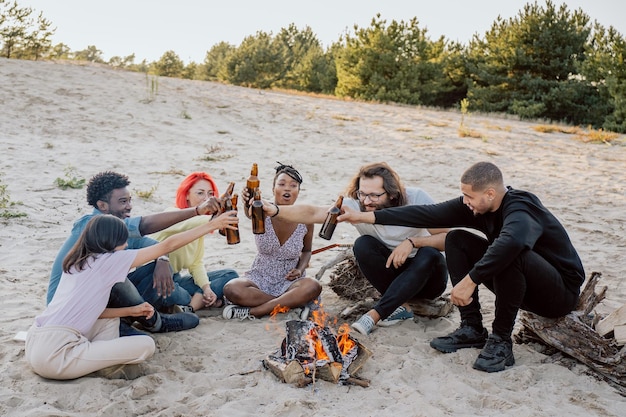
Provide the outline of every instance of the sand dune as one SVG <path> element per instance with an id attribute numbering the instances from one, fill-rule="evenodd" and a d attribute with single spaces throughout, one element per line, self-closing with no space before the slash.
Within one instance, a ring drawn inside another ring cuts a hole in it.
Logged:
<path id="1" fill-rule="evenodd" d="M 203 312 L 199 328 L 181 333 L 154 335 L 158 351 L 145 367 L 147 375 L 131 381 L 87 377 L 67 382 L 47 381 L 32 373 L 24 359 L 24 344 L 11 340 L 17 331 L 26 330 L 44 306 L 49 272 L 54 258 L 75 219 L 88 211 L 84 189 L 60 190 L 54 183 L 68 169 L 85 180 L 101 170 L 113 170 L 130 175 L 135 215 L 159 212 L 172 205 L 176 188 L 183 176 L 194 170 L 210 171 L 222 189 L 232 180 L 240 190 L 253 162 L 258 162 L 263 196 L 270 196 L 274 161 L 294 164 L 305 177 L 299 203 L 331 204 L 361 164 L 382 160 L 389 162 L 408 184 L 423 187 L 438 201 L 459 195 L 458 180 L 464 169 L 478 160 L 491 160 L 503 169 L 507 184 L 535 192 L 566 226 L 589 274 L 593 271 L 603 272 L 601 284 L 609 287 L 606 300 L 599 308 L 605 313 L 626 302 L 626 147 L 622 138 L 612 146 L 583 143 L 570 135 L 536 133 L 534 123 L 469 114 L 464 125 L 484 135 L 482 139 L 458 137 L 461 114 L 421 108 L 349 102 L 177 79 L 159 78 L 157 91 L 151 90 L 147 76 L 100 66 L 0 59 L 0 172 L 17 210 L 29 215 L 0 225 L 0 301 L 2 305 L 0 363 L 0 414 L 14 416 L 95 416 L 99 415 L 204 416 L 497 416 L 613 416 L 624 415 L 626 400 L 579 365 L 571 369 L 543 360 L 547 358 L 525 345 L 514 345 L 516 365 L 502 373 L 486 374 L 470 369 L 478 351 L 466 350 L 444 356 L 427 346 L 430 339 L 453 330 L 458 324 L 458 312 L 441 319 L 419 318 L 359 339 L 375 353 L 360 372 L 372 382 L 371 387 L 339 386 L 322 381 L 302 389 L 283 384 L 261 366 L 261 360 L 280 345 L 286 317 L 243 322 L 222 320 L 218 312 Z M 207 236 L 207 269 L 232 267 L 243 273 L 251 265 L 255 250 L 249 223 L 242 221 L 242 244 L 229 246 L 219 234 Z M 322 296 L 326 312 L 336 315 L 348 305 L 325 286 Z M 357 235 L 351 225 L 339 225 L 332 242 L 351 243 Z M 338 252 L 331 249 L 314 256 L 308 271 L 311 276 Z M 329 244 L 316 236 L 314 249 Z M 492 307 L 486 305 L 485 317 L 493 317 Z M 328 284 L 329 271 L 321 280 Z M 152 193 L 148 200 L 137 196 Z"/>

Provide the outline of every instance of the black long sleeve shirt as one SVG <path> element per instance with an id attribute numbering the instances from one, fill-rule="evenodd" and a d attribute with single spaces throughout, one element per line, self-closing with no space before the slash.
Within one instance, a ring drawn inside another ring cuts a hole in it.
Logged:
<path id="1" fill-rule="evenodd" d="M 500 273 L 525 249 L 529 249 L 540 255 L 560 272 L 568 288 L 578 294 L 585 277 L 583 265 L 564 228 L 551 212 L 546 208 L 534 194 L 509 187 L 498 210 L 475 216 L 471 210 L 463 203 L 463 197 L 431 205 L 416 205 L 397 207 L 374 211 L 376 224 L 395 225 L 426 228 L 467 227 L 483 232 L 490 244 L 485 254 L 469 272 L 471 279 L 478 284 Z"/>

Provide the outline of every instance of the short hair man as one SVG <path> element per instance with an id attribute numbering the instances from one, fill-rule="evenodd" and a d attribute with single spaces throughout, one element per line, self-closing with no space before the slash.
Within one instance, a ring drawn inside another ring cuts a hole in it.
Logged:
<path id="1" fill-rule="evenodd" d="M 575 308 L 585 275 L 582 263 L 563 226 L 533 193 L 505 187 L 501 170 L 491 162 L 479 162 L 467 169 L 461 178 L 462 197 L 433 205 L 399 207 L 364 213 L 349 210 L 339 216 L 338 221 L 420 227 L 467 227 L 483 232 L 487 239 L 468 231 L 460 229 L 449 231 L 445 243 L 446 257 L 452 285 L 451 301 L 459 307 L 461 322 L 460 328 L 446 336 L 433 339 L 430 346 L 446 354 L 462 348 L 483 348 L 472 367 L 481 371 L 492 372 L 501 371 L 514 364 L 511 336 L 517 313 L 520 308 L 545 317 L 555 318 L 565 315 Z M 490 336 L 483 326 L 478 293 L 480 283 L 495 293 L 495 315 Z"/>
<path id="2" fill-rule="evenodd" d="M 166 212 L 140 217 L 130 217 L 132 208 L 130 192 L 127 187 L 130 183 L 127 176 L 115 172 L 104 171 L 91 178 L 87 187 L 87 202 L 95 208 L 92 213 L 81 217 L 74 224 L 70 235 L 60 249 L 53 264 L 48 287 L 47 304 L 52 300 L 62 275 L 62 261 L 76 242 L 88 222 L 92 217 L 103 214 L 111 214 L 124 220 L 129 230 L 128 248 L 135 249 L 156 244 L 156 240 L 143 236 L 155 232 L 196 215 L 216 212 L 219 203 L 215 200 L 208 200 L 200 206 L 174 212 Z M 136 269 L 125 282 L 116 284 L 112 290 L 108 307 L 121 307 L 137 305 L 148 300 L 157 310 L 167 305 L 167 302 L 184 305 L 189 303 L 190 295 L 184 290 L 174 284 L 167 257 Z M 156 311 L 151 319 L 137 318 L 138 322 L 148 331 L 159 332 L 184 330 L 197 326 L 199 319 L 195 314 L 183 313 L 168 315 L 160 314 Z M 132 334 L 126 323 L 121 322 L 121 334 Z M 130 324 L 136 319 L 129 317 Z"/>
<path id="3" fill-rule="evenodd" d="M 373 308 L 352 324 L 353 328 L 363 334 L 369 334 L 377 323 L 380 326 L 390 326 L 413 317 L 407 302 L 414 298 L 434 299 L 444 292 L 447 282 L 447 271 L 445 261 L 442 253 L 447 229 L 430 229 L 362 224 L 354 224 L 360 235 L 355 241 L 353 250 L 358 266 L 365 277 L 382 295 Z M 346 191 L 342 206 L 369 213 L 390 207 L 397 207 L 409 204 L 430 204 L 434 202 L 426 192 L 416 187 L 404 187 L 397 173 L 384 161 L 363 166 L 353 178 Z M 323 223 L 329 208 L 304 205 L 293 206 L 280 206 L 278 217 L 288 221 Z"/>

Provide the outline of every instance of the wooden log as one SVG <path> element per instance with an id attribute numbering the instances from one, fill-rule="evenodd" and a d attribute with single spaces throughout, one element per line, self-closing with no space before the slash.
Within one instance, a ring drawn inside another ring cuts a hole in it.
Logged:
<path id="1" fill-rule="evenodd" d="M 314 360 L 315 353 L 311 338 L 309 337 L 310 333 L 316 326 L 312 321 L 290 320 L 286 322 L 285 350 L 282 355 L 288 360 L 298 359 L 301 362 Z"/>
<path id="2" fill-rule="evenodd" d="M 351 376 L 344 381 L 345 384 L 349 384 L 356 385 L 363 387 L 369 387 L 370 385 L 370 380 L 358 377 Z"/>
<path id="3" fill-rule="evenodd" d="M 263 365 L 279 378 L 282 382 L 299 385 L 303 383 L 308 377 L 306 376 L 303 368 L 299 362 L 295 360 L 286 361 L 272 356 L 269 356 L 263 360 Z"/>
<path id="4" fill-rule="evenodd" d="M 351 315 L 356 311 L 365 310 L 365 311 L 369 310 L 374 307 L 375 301 L 371 298 L 366 298 L 365 300 L 359 301 L 347 307 L 340 313 L 340 317 L 345 318 Z"/>
<path id="5" fill-rule="evenodd" d="M 342 364 L 337 362 L 329 362 L 325 364 L 316 368 L 316 376 L 321 379 L 329 382 L 336 383 L 338 382 L 341 375 L 342 368 Z"/>
<path id="6" fill-rule="evenodd" d="M 520 313 L 520 320 L 522 327 L 515 337 L 516 342 L 523 343 L 530 341 L 538 341 L 576 359 L 590 368 L 602 379 L 606 381 L 622 395 L 626 395 L 626 350 L 620 350 L 614 340 L 602 338 L 592 327 L 593 318 L 590 312 L 604 297 L 606 288 L 602 289 L 599 293 L 595 293 L 595 287 L 601 274 L 594 271 L 583 289 L 577 311 L 572 312 L 565 316 L 557 319 L 549 319 L 524 311 Z"/>
<path id="7" fill-rule="evenodd" d="M 616 326 L 621 325 L 626 325 L 626 304 L 607 315 L 604 319 L 599 321 L 595 328 L 598 333 L 602 336 L 606 336 L 611 334 Z"/>
<path id="8" fill-rule="evenodd" d="M 415 299 L 409 300 L 408 304 L 415 315 L 431 318 L 448 316 L 453 310 L 454 306 L 447 297 L 439 297 L 433 300 L 425 299 Z"/>
<path id="9" fill-rule="evenodd" d="M 358 349 L 357 354 L 353 361 L 348 367 L 347 371 L 349 375 L 355 375 L 363 366 L 368 359 L 372 356 L 372 352 L 366 347 L 356 340 Z"/>
<path id="10" fill-rule="evenodd" d="M 621 325 L 617 326 L 614 327 L 614 338 L 618 346 L 622 346 L 626 345 L 626 323 L 625 325 Z"/>
<path id="11" fill-rule="evenodd" d="M 600 287 L 597 291 L 596 288 L 597 284 L 602 274 L 598 272 L 593 272 L 581 292 L 577 306 L 575 311 L 582 311 L 585 316 L 591 313 L 591 312 L 605 297 L 607 286 Z"/>

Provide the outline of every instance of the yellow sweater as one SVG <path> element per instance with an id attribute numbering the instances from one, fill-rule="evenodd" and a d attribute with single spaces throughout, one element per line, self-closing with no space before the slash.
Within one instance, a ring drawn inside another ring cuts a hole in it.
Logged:
<path id="1" fill-rule="evenodd" d="M 192 276 L 195 284 L 201 288 L 209 282 L 206 269 L 204 263 L 204 236 L 174 251 L 169 254 L 170 264 L 175 274 L 186 268 Z M 211 220 L 211 216 L 205 215 L 193 217 L 173 225 L 166 229 L 151 235 L 155 240 L 162 241 L 168 237 L 173 235 L 193 228 L 200 225 L 207 223 Z M 167 211 L 179 210 L 176 208 L 167 209 Z"/>

